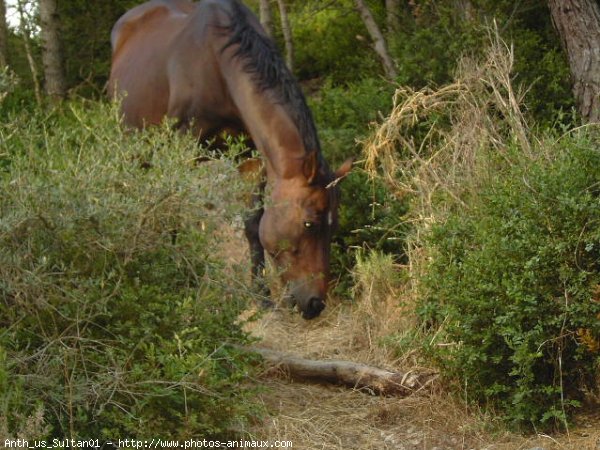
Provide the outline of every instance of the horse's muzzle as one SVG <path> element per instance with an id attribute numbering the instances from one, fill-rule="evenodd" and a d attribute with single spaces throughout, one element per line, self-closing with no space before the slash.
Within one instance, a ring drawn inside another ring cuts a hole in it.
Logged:
<path id="1" fill-rule="evenodd" d="M 309 320 L 318 317 L 326 307 L 325 300 L 327 293 L 326 289 L 327 285 L 322 279 L 305 279 L 295 280 L 288 283 L 286 301 L 290 307 L 296 306 L 303 318 Z"/>
<path id="2" fill-rule="evenodd" d="M 325 307 L 325 303 L 322 299 L 317 297 L 313 297 L 308 301 L 305 309 L 300 308 L 301 312 L 303 318 L 309 320 L 318 317 Z"/>

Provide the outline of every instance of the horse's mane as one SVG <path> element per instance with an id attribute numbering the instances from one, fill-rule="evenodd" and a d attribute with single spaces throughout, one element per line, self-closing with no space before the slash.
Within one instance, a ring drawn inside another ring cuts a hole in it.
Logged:
<path id="1" fill-rule="evenodd" d="M 320 144 L 312 115 L 305 98 L 296 80 L 284 62 L 272 40 L 258 31 L 248 19 L 249 12 L 239 1 L 231 1 L 230 25 L 226 28 L 230 36 L 222 51 L 233 45 L 239 46 L 233 55 L 244 60 L 244 70 L 253 76 L 258 89 L 262 91 L 269 90 L 275 94 L 277 99 L 286 109 L 299 129 L 307 152 L 314 151 L 318 153 L 321 170 L 328 175 L 329 170 L 321 154 Z"/>

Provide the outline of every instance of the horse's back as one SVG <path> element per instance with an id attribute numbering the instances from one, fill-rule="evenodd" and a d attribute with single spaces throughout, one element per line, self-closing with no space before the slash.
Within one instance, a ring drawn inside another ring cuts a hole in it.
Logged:
<path id="1" fill-rule="evenodd" d="M 109 92 L 114 97 L 121 97 L 124 122 L 128 125 L 140 128 L 147 125 L 160 123 L 165 116 L 175 118 L 182 127 L 193 125 L 195 133 L 208 139 L 226 129 L 234 134 L 244 130 L 238 118 L 239 113 L 229 96 L 223 75 L 223 49 L 228 41 L 227 29 L 239 3 L 235 0 L 204 0 L 199 3 L 192 3 L 186 0 L 152 0 L 134 8 L 121 17 L 115 25 L 111 37 L 113 53 Z"/>
<path id="2" fill-rule="evenodd" d="M 152 0 L 130 10 L 118 20 L 113 29 L 111 36 L 113 51 L 111 73 L 109 83 L 109 92 L 114 97 L 123 96 L 122 107 L 126 122 L 130 125 L 140 127 L 146 124 L 155 124 L 160 122 L 167 112 L 169 93 L 168 70 L 168 61 L 171 45 L 188 21 L 190 16 L 196 10 L 196 5 L 186 0 Z"/>

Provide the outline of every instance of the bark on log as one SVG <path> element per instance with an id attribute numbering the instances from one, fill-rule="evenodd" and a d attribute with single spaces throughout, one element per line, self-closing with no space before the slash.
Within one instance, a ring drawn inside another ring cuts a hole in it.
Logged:
<path id="1" fill-rule="evenodd" d="M 325 383 L 339 384 L 356 389 L 362 389 L 375 394 L 389 396 L 407 396 L 424 389 L 436 378 L 436 374 L 432 372 L 393 372 L 364 364 L 340 360 L 312 360 L 298 357 L 278 351 L 261 348 L 252 347 L 245 350 L 260 354 L 264 360 L 288 373 L 293 379 Z"/>

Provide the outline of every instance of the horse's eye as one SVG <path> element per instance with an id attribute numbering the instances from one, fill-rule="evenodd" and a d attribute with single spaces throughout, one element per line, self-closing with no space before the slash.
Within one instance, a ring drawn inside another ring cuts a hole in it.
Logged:
<path id="1" fill-rule="evenodd" d="M 315 227 L 315 223 L 310 221 L 305 221 L 304 223 L 304 227 L 308 230 L 310 230 L 314 228 Z"/>

